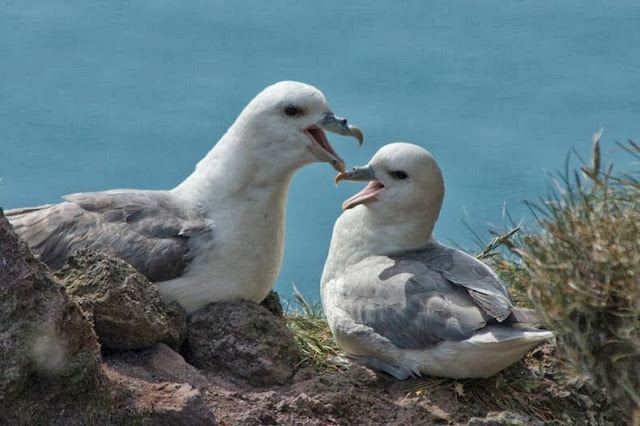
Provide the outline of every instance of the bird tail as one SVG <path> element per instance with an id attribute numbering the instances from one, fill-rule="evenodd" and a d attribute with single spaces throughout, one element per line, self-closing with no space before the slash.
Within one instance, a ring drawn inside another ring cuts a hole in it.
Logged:
<path id="1" fill-rule="evenodd" d="M 511 314 L 506 323 L 513 324 L 537 325 L 542 322 L 540 314 L 536 311 L 532 309 L 520 308 L 515 307 L 511 309 Z"/>
<path id="2" fill-rule="evenodd" d="M 58 235 L 62 233 L 61 231 L 67 228 L 69 224 L 62 220 L 56 214 L 56 207 L 61 205 L 50 204 L 36 207 L 31 207 L 8 210 L 4 213 L 6 217 L 19 237 L 28 244 L 30 251 L 38 258 L 52 268 L 56 269 L 62 266 L 66 260 L 67 254 L 66 246 L 63 239 L 50 238 L 51 235 Z"/>
<path id="3" fill-rule="evenodd" d="M 526 353 L 541 343 L 554 337 L 553 332 L 531 328 L 517 324 L 516 327 L 502 326 L 488 326 L 470 338 L 462 341 L 444 341 L 431 350 L 429 356 L 425 357 L 422 350 L 422 359 L 417 360 L 423 373 L 442 377 L 461 378 L 483 378 L 491 376 L 508 367 L 526 355 Z"/>
<path id="4" fill-rule="evenodd" d="M 26 228 L 33 224 L 35 218 L 41 215 L 34 215 L 31 213 L 42 211 L 53 205 L 49 204 L 36 207 L 31 207 L 12 209 L 4 211 L 4 216 L 8 219 L 16 233 L 25 239 L 24 232 Z"/>
<path id="5" fill-rule="evenodd" d="M 11 209 L 2 212 L 4 213 L 4 214 L 7 218 L 12 217 L 16 217 L 24 214 L 29 213 L 47 208 L 53 205 L 51 204 L 46 204 L 48 205 L 43 205 L 34 207 L 30 207 Z"/>

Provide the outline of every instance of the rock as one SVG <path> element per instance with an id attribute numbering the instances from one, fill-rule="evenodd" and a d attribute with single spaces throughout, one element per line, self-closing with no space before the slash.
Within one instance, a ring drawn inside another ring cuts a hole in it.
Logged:
<path id="1" fill-rule="evenodd" d="M 490 413 L 484 418 L 479 418 L 475 417 L 469 420 L 466 426 L 530 426 L 528 425 L 537 426 L 541 426 L 545 424 L 544 422 L 532 418 L 528 416 L 506 411 L 501 412 L 494 412 Z"/>
<path id="2" fill-rule="evenodd" d="M 141 400 L 149 403 L 153 408 L 147 418 L 150 424 L 161 426 L 188 425 L 217 426 L 218 423 L 206 404 L 202 394 L 187 384 L 169 384 L 167 385 L 161 385 L 151 394 L 147 394 L 147 398 L 141 398 L 137 401 Z"/>
<path id="3" fill-rule="evenodd" d="M 205 377 L 194 367 L 186 362 L 182 356 L 163 343 L 159 343 L 150 348 L 138 351 L 133 351 L 117 352 L 110 354 L 105 357 L 105 363 L 112 369 L 126 375 L 133 376 L 148 381 L 165 381 L 179 383 L 187 383 L 196 389 L 201 390 L 207 387 L 208 383 Z"/>
<path id="4" fill-rule="evenodd" d="M 90 320 L 66 292 L 64 286 L 49 275 L 46 266 L 37 261 L 14 232 L 0 209 L 0 424 L 40 424 L 69 426 L 92 424 L 143 424 L 166 425 L 185 424 L 218 425 L 201 392 L 187 383 L 154 383 L 114 372 L 101 363 L 100 346 Z M 153 374 L 202 384 L 203 377 L 194 376 L 194 369 L 167 347 L 161 345 L 149 350 L 148 365 Z"/>
<path id="5" fill-rule="evenodd" d="M 284 313 L 280 299 L 279 294 L 272 290 L 267 296 L 259 305 L 269 310 L 273 314 L 278 317 L 283 317 Z"/>
<path id="6" fill-rule="evenodd" d="M 31 401 L 47 395 L 56 400 L 91 389 L 104 379 L 100 367 L 101 358 L 98 342 L 90 323 L 79 308 L 67 295 L 62 285 L 48 275 L 46 267 L 36 260 L 16 234 L 0 209 L 0 413 L 6 413 L 9 406 L 16 421 L 29 414 Z M 11 417 L 3 416 L 3 421 L 10 421 Z"/>
<path id="7" fill-rule="evenodd" d="M 188 320 L 187 338 L 183 347 L 183 354 L 188 362 L 199 368 L 215 372 L 224 372 L 258 386 L 285 383 L 292 377 L 300 360 L 300 354 L 292 333 L 288 329 L 282 319 L 276 317 L 266 309 L 252 302 L 240 302 L 214 303 L 194 313 Z"/>
<path id="8" fill-rule="evenodd" d="M 203 393 L 186 383 L 158 382 L 151 382 L 140 378 L 135 370 L 138 366 L 132 364 L 127 367 L 122 366 L 118 370 L 107 368 L 108 377 L 114 385 L 114 391 L 117 408 L 109 407 L 109 421 L 97 422 L 93 424 L 109 424 L 164 425 L 201 425 L 214 426 L 218 424 L 212 412 L 207 406 Z"/>
<path id="9" fill-rule="evenodd" d="M 66 264 L 54 275 L 65 283 L 67 292 L 74 299 L 93 321 L 95 330 L 101 344 L 107 349 L 120 350 L 140 349 L 152 346 L 160 341 L 174 347 L 179 347 L 186 333 L 186 317 L 183 309 L 176 303 L 166 304 L 162 299 L 158 289 L 126 262 L 103 252 L 88 250 L 79 250 L 69 257 Z"/>
<path id="10" fill-rule="evenodd" d="M 160 343 L 149 350 L 149 361 L 148 365 L 155 376 L 164 377 L 176 382 L 189 384 L 195 388 L 201 390 L 205 388 L 208 384 L 204 376 L 194 367 L 186 362 L 182 356 L 164 344 Z"/>

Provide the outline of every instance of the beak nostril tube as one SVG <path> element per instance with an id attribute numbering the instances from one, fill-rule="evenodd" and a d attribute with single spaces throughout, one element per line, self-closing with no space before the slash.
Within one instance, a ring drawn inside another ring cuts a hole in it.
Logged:
<path id="1" fill-rule="evenodd" d="M 330 132 L 342 135 L 348 136 L 352 136 L 358 140 L 359 145 L 362 145 L 363 139 L 362 131 L 358 127 L 348 124 L 347 119 L 340 117 L 336 117 L 331 111 L 325 113 L 323 119 L 317 125 Z"/>

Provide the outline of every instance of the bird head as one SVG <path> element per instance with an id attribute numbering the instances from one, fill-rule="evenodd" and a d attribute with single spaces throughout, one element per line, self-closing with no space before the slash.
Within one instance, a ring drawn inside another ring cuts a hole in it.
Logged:
<path id="1" fill-rule="evenodd" d="M 348 124 L 346 119 L 338 117 L 332 112 L 324 95 L 316 88 L 307 84 L 291 81 L 282 81 L 266 88 L 249 103 L 238 118 L 231 129 L 244 133 L 244 140 L 254 144 L 249 148 L 265 161 L 278 162 L 285 167 L 296 168 L 314 162 L 326 162 L 339 172 L 345 171 L 345 162 L 336 152 L 327 138 L 325 131 L 356 138 L 361 145 L 363 139 L 362 132 L 355 126 Z"/>
<path id="2" fill-rule="evenodd" d="M 414 219 L 419 220 L 422 226 L 429 227 L 429 235 L 438 217 L 444 197 L 444 182 L 440 168 L 431 154 L 419 146 L 407 143 L 393 143 L 384 146 L 377 152 L 366 166 L 356 167 L 351 171 L 339 173 L 336 177 L 336 183 L 344 180 L 369 182 L 365 188 L 345 201 L 342 206 L 345 211 L 359 206 L 363 209 L 367 209 L 369 215 L 378 222 L 392 224 L 396 222 L 404 224 Z"/>

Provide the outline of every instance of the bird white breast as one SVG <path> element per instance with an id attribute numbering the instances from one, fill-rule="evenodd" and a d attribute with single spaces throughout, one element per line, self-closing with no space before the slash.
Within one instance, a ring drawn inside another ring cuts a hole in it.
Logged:
<path id="1" fill-rule="evenodd" d="M 284 230 L 287 184 L 285 188 L 254 188 L 217 203 L 216 208 L 211 210 L 210 218 L 214 225 L 213 238 L 205 240 L 194 238 L 190 242 L 191 249 L 200 254 L 189 265 L 181 277 L 156 284 L 166 300 L 178 300 L 189 313 L 216 301 L 249 300 L 259 303 L 267 296 L 279 272 L 284 252 Z M 215 226 L 219 223 L 225 227 Z"/>
<path id="2" fill-rule="evenodd" d="M 407 235 L 413 236 L 422 234 L 413 223 L 395 223 L 388 226 L 372 223 L 372 215 L 368 213 L 366 206 L 356 206 L 355 208 L 345 211 L 337 220 L 334 226 L 330 247 L 321 282 L 324 283 L 341 273 L 348 267 L 357 263 L 368 256 L 375 255 L 383 255 L 407 249 L 412 243 L 407 244 Z M 427 235 L 417 246 L 424 244 L 430 239 Z"/>

